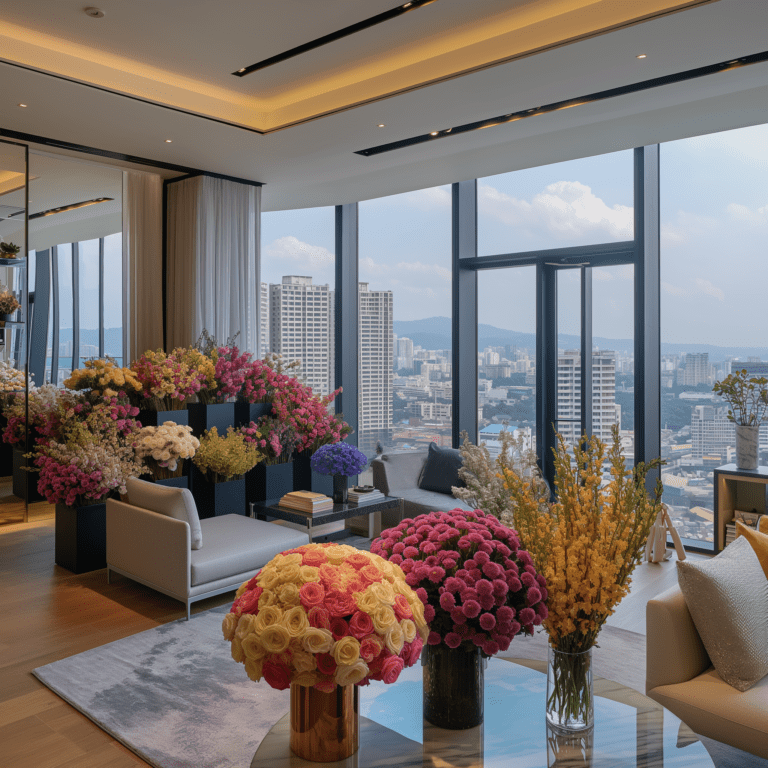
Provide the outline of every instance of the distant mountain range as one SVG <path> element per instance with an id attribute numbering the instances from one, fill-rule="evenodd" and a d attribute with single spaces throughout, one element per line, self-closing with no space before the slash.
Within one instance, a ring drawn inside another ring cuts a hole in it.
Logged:
<path id="1" fill-rule="evenodd" d="M 451 318 L 446 317 L 433 317 L 420 320 L 404 321 L 394 321 L 393 328 L 398 337 L 407 337 L 423 348 L 432 350 L 450 349 L 452 328 Z M 721 361 L 729 357 L 745 358 L 749 356 L 755 356 L 768 361 L 768 347 L 724 347 L 708 344 L 678 344 L 661 342 L 661 355 L 708 352 L 710 361 Z M 531 350 L 535 350 L 535 334 L 502 329 L 488 324 L 478 324 L 478 346 L 481 351 L 486 347 L 513 345 Z M 593 337 L 593 343 L 601 349 L 608 349 L 632 354 L 635 345 L 631 339 L 612 339 L 601 337 Z M 563 349 L 577 349 L 580 343 L 579 337 L 567 334 L 560 334 L 558 338 L 558 346 Z"/>
<path id="2" fill-rule="evenodd" d="M 123 343 L 122 332 L 122 328 L 104 328 L 104 346 L 105 354 L 116 357 L 120 357 Z M 81 356 L 85 357 L 82 347 L 85 345 L 90 345 L 98 348 L 99 338 L 98 329 L 86 329 L 80 328 L 80 334 Z M 59 345 L 71 343 L 73 328 L 60 328 L 59 335 Z"/>

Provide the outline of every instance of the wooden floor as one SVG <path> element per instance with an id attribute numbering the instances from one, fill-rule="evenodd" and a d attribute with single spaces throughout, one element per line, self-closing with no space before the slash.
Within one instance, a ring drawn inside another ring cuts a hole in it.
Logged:
<path id="1" fill-rule="evenodd" d="M 118 576 L 108 585 L 105 570 L 76 576 L 54 564 L 54 529 L 50 506 L 41 504 L 28 524 L 16 522 L 24 511 L 19 501 L 8 497 L 9 488 L 0 482 L 0 768 L 124 768 L 147 765 L 36 680 L 31 673 L 31 669 L 183 617 L 183 604 Z M 637 567 L 632 591 L 608 623 L 643 634 L 645 602 L 676 582 L 674 560 L 660 565 L 644 565 Z M 204 611 L 232 600 L 231 593 L 194 604 L 193 612 Z"/>

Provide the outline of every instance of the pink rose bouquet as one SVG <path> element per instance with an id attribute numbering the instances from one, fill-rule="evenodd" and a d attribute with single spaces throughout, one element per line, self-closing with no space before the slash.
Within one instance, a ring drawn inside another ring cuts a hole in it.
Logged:
<path id="1" fill-rule="evenodd" d="M 450 648 L 478 646 L 487 657 L 506 650 L 517 633 L 532 634 L 534 625 L 540 624 L 547 615 L 546 600 L 548 596 L 545 578 L 536 572 L 529 553 L 520 548 L 518 534 L 481 510 L 465 511 L 457 508 L 449 512 L 434 512 L 403 520 L 397 527 L 386 530 L 373 542 L 370 550 L 402 568 L 408 585 L 415 589 L 424 606 L 425 619 L 431 624 L 427 644 L 436 645 L 443 643 Z"/>
<path id="2" fill-rule="evenodd" d="M 205 387 L 210 385 L 213 375 L 213 365 L 210 360 L 195 350 L 179 348 L 167 355 L 163 350 L 148 351 L 131 363 L 131 369 L 142 387 L 143 400 L 142 407 L 151 410 L 179 410 L 185 408 L 185 402 L 197 394 Z"/>
<path id="3" fill-rule="evenodd" d="M 367 685 L 371 679 L 394 683 L 404 667 L 412 666 L 419 658 L 427 630 L 422 602 L 408 585 L 400 568 L 376 555 L 347 545 L 327 544 L 308 544 L 279 554 L 238 591 L 230 612 L 224 618 L 222 628 L 235 661 L 244 663 L 247 675 L 256 682 L 264 678 L 271 687 L 283 690 L 295 683 L 330 693 L 338 685 Z"/>

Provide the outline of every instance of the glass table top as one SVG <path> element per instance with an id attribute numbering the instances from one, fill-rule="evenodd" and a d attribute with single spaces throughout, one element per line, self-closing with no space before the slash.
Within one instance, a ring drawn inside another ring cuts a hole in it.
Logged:
<path id="1" fill-rule="evenodd" d="M 691 742 L 690 732 L 675 715 L 642 694 L 612 681 L 595 678 L 595 727 L 591 734 L 568 739 L 558 736 L 546 728 L 544 709 L 546 685 L 545 665 L 537 662 L 490 659 L 485 674 L 485 718 L 482 726 L 462 731 L 445 731 L 422 721 L 422 670 L 420 665 L 404 670 L 396 684 L 372 683 L 360 691 L 360 750 L 345 761 L 323 764 L 327 766 L 373 768 L 392 766 L 399 768 L 575 768 L 704 768 L 714 765 L 700 741 Z M 251 768 L 294 768 L 317 765 L 294 756 L 289 749 L 289 714 L 273 727 L 255 754 Z"/>

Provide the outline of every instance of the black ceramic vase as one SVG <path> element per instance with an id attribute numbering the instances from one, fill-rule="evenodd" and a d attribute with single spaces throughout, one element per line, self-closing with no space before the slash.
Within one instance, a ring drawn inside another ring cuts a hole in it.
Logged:
<path id="1" fill-rule="evenodd" d="M 437 727 L 452 730 L 462 730 L 481 725 L 484 717 L 484 671 L 486 664 L 480 648 L 472 648 L 465 650 L 463 646 L 453 650 L 442 644 L 435 646 L 425 645 L 422 659 L 423 669 L 423 715 L 425 720 Z"/>
<path id="2" fill-rule="evenodd" d="M 347 503 L 348 499 L 348 479 L 345 475 L 335 474 L 333 476 L 333 502 L 339 504 Z"/>

